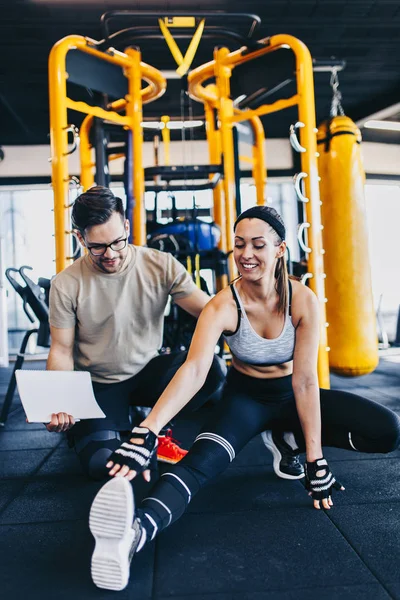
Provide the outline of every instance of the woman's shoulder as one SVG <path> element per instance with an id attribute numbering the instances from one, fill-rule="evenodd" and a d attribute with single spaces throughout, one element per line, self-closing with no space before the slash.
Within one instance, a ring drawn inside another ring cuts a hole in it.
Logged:
<path id="1" fill-rule="evenodd" d="M 304 313 L 309 311 L 318 309 L 318 300 L 316 294 L 308 287 L 303 284 L 299 280 L 290 279 L 292 287 L 292 310 L 296 316 L 296 314 L 300 316 Z"/>
<path id="2" fill-rule="evenodd" d="M 297 297 L 299 299 L 312 299 L 316 297 L 315 293 L 308 287 L 302 283 L 298 279 L 294 279 L 290 278 L 290 282 L 292 287 L 293 298 Z"/>
<path id="3" fill-rule="evenodd" d="M 218 311 L 216 312 L 222 311 L 227 308 L 231 303 L 234 307 L 235 305 L 233 297 L 232 292 L 229 286 L 222 290 L 217 293 L 207 304 L 205 308 L 209 308 L 211 310 Z"/>
<path id="4" fill-rule="evenodd" d="M 216 294 L 207 304 L 201 313 L 213 319 L 217 319 L 220 325 L 222 324 L 223 329 L 229 330 L 233 324 L 236 328 L 237 311 L 235 302 L 230 288 L 229 286 Z"/>

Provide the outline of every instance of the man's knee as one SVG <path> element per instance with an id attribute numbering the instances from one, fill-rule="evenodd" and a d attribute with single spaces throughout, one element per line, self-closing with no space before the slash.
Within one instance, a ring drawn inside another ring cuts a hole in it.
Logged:
<path id="1" fill-rule="evenodd" d="M 100 480 L 107 478 L 109 470 L 106 467 L 109 457 L 121 444 L 119 432 L 108 431 L 102 431 L 94 432 L 83 438 L 75 443 L 75 450 L 79 458 L 83 470 L 90 479 Z"/>

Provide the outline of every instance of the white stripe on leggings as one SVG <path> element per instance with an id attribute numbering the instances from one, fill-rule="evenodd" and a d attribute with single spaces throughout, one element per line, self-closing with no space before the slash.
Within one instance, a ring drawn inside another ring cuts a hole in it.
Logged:
<path id="1" fill-rule="evenodd" d="M 230 458 L 230 462 L 234 461 L 235 456 L 235 452 L 231 444 L 224 438 L 214 433 L 210 432 L 205 432 L 198 435 L 194 443 L 202 439 L 207 439 L 214 442 L 218 443 L 225 448 Z"/>
<path id="2" fill-rule="evenodd" d="M 154 528 L 153 533 L 151 537 L 151 540 L 153 540 L 158 530 L 157 524 L 156 523 L 152 517 L 147 513 L 146 512 L 144 513 L 147 518 L 153 526 Z"/>
<path id="3" fill-rule="evenodd" d="M 152 500 L 157 502 L 166 510 L 169 515 L 169 521 L 167 525 L 168 526 L 169 526 L 172 520 L 172 514 L 170 510 L 163 502 L 156 498 L 152 497 L 148 497 L 143 500 Z"/>
<path id="4" fill-rule="evenodd" d="M 355 447 L 353 443 L 352 438 L 351 432 L 348 433 L 349 442 L 352 448 L 356 451 L 358 451 L 356 447 Z"/>
<path id="5" fill-rule="evenodd" d="M 188 504 L 191 500 L 191 494 L 190 490 L 183 480 L 176 475 L 176 474 L 168 472 L 161 474 L 161 477 L 166 476 L 168 475 L 177 479 L 188 493 Z"/>

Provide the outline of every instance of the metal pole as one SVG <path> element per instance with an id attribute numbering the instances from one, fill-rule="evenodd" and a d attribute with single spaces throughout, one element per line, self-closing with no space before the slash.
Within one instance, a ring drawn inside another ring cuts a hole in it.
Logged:
<path id="1" fill-rule="evenodd" d="M 228 252 L 233 251 L 233 228 L 236 217 L 235 202 L 235 174 L 234 159 L 233 136 L 233 115 L 234 113 L 233 102 L 230 96 L 230 84 L 231 68 L 224 65 L 223 60 L 229 53 L 228 48 L 219 48 L 214 51 L 216 84 L 218 91 L 218 113 L 220 124 L 222 154 L 224 162 L 224 177 L 223 184 L 225 201 L 227 246 Z M 229 271 L 230 278 L 233 279 L 236 275 L 236 268 L 233 257 L 233 253 L 231 252 L 228 259 Z"/>
<path id="2" fill-rule="evenodd" d="M 144 202 L 144 191 L 145 187 L 144 180 L 143 157 L 143 130 L 141 124 L 143 120 L 142 113 L 141 76 L 142 76 L 141 65 L 141 56 L 140 51 L 129 47 L 126 52 L 132 62 L 131 66 L 128 70 L 128 92 L 126 110 L 126 114 L 130 121 L 130 128 L 132 132 L 133 140 L 133 187 L 134 197 L 133 220 L 133 243 L 137 245 L 146 245 L 146 216 Z"/>

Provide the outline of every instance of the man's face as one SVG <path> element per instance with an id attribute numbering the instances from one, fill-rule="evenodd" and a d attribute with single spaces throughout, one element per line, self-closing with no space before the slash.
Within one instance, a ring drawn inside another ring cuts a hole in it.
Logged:
<path id="1" fill-rule="evenodd" d="M 128 252 L 128 244 L 126 239 L 129 235 L 129 221 L 123 219 L 119 213 L 114 212 L 108 221 L 104 224 L 93 226 L 87 229 L 84 237 L 78 235 L 81 242 L 89 250 L 89 258 L 96 267 L 103 272 L 108 274 L 117 273 L 122 267 Z"/>

